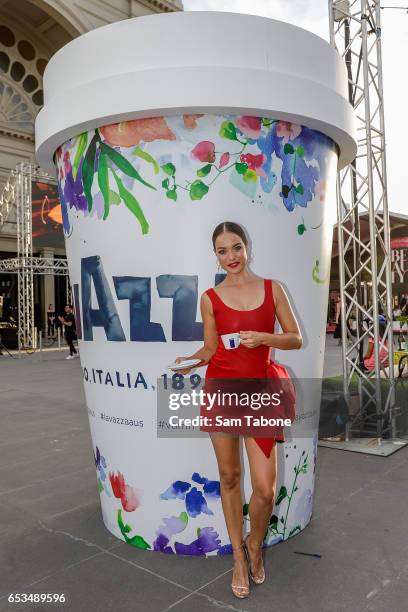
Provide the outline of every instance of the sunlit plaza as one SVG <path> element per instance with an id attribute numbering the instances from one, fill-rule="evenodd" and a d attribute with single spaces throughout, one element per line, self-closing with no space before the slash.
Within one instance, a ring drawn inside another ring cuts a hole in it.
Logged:
<path id="1" fill-rule="evenodd" d="M 271 579 L 242 606 L 225 595 L 231 575 L 229 559 L 224 556 L 207 559 L 158 554 L 138 549 L 118 540 L 105 529 L 100 512 L 100 505 L 79 361 L 65 362 L 66 351 L 45 353 L 41 361 L 37 355 L 23 357 L 20 361 L 1 357 L 2 425 L 0 499 L 2 567 L 2 610 L 13 609 L 3 592 L 48 593 L 66 594 L 68 610 L 144 610 L 210 610 L 214 609 L 271 610 L 271 600 L 279 600 L 279 609 L 291 611 L 296 606 L 303 610 L 404 610 L 406 598 L 405 580 L 406 548 L 404 540 L 408 451 L 405 447 L 387 458 L 320 447 L 318 451 L 316 488 L 313 515 L 309 526 L 296 537 L 265 552 L 266 567 Z M 340 350 L 329 342 L 328 359 Z"/>

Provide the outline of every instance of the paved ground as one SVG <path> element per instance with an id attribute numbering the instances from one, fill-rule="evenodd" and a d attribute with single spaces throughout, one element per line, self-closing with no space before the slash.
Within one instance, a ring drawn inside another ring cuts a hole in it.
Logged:
<path id="1" fill-rule="evenodd" d="M 341 347 L 338 343 L 338 339 L 334 339 L 332 335 L 326 335 L 326 343 L 325 356 L 323 368 L 323 377 L 329 377 L 334 376 L 342 374 L 342 368 Z"/>
<path id="2" fill-rule="evenodd" d="M 28 607 L 7 603 L 8 593 L 66 593 L 67 603 L 63 606 L 38 606 L 30 609 L 102 612 L 113 610 L 120 612 L 158 611 L 197 612 L 215 610 L 346 612 L 380 611 L 406 612 L 408 605 L 408 568 L 406 514 L 408 503 L 408 449 L 402 449 L 387 459 L 322 448 L 318 452 L 317 487 L 312 521 L 305 531 L 288 542 L 265 552 L 268 582 L 253 589 L 249 600 L 238 601 L 229 591 L 231 560 L 227 556 L 205 559 L 169 556 L 138 550 L 115 539 L 105 528 L 102 522 L 78 360 L 64 361 L 65 353 L 54 352 L 45 354 L 43 362 L 35 355 L 13 360 L 0 356 L 0 611 Z M 337 368 L 325 374 L 338 374 L 335 343 L 331 341 L 325 367 Z M 295 551 L 319 554 L 321 558 L 299 555 Z"/>

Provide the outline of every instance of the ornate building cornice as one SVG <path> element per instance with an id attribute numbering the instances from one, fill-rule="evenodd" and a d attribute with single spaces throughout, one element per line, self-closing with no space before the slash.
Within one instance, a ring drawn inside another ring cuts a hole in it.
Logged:
<path id="1" fill-rule="evenodd" d="M 0 134 L 3 135 L 12 137 L 18 139 L 34 143 L 34 134 L 27 133 L 25 132 L 21 132 L 0 124 Z"/>
<path id="2" fill-rule="evenodd" d="M 155 12 L 159 11 L 160 12 L 167 12 L 182 11 L 183 9 L 181 0 L 177 1 L 165 0 L 138 0 L 138 3 L 144 5 L 148 8 Z"/>

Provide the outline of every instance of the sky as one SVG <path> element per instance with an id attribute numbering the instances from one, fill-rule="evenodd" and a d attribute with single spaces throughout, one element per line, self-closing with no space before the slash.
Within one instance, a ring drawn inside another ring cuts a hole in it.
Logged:
<path id="1" fill-rule="evenodd" d="M 408 12 L 404 10 L 384 9 L 381 13 L 384 96 L 388 197 L 390 211 L 408 214 L 408 179 L 406 167 L 405 149 L 408 138 L 408 122 L 406 116 L 408 89 L 406 70 L 406 59 L 408 55 Z M 315 33 L 329 41 L 328 0 L 183 0 L 184 10 L 218 10 L 253 14 L 286 21 Z M 402 6 L 408 8 L 408 0 L 382 0 L 381 7 Z"/>

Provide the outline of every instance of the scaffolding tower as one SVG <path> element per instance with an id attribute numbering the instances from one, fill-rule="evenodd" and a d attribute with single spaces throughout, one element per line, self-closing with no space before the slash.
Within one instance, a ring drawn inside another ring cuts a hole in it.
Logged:
<path id="1" fill-rule="evenodd" d="M 34 274 L 49 275 L 47 274 L 67 276 L 67 296 L 69 292 L 68 264 L 66 259 L 56 259 L 41 257 L 33 257 L 32 222 L 32 182 L 37 180 L 55 184 L 55 179 L 43 171 L 37 165 L 22 161 L 11 173 L 0 198 L 0 227 L 6 223 L 13 208 L 15 206 L 17 226 L 17 257 L 9 259 L 0 260 L 0 273 L 16 273 L 18 277 L 18 342 L 19 350 L 36 348 L 36 337 L 34 323 Z"/>
<path id="2" fill-rule="evenodd" d="M 385 414 L 393 411 L 394 403 L 393 335 L 392 323 L 393 317 L 389 212 L 388 212 L 381 43 L 380 0 L 329 0 L 330 41 L 345 61 L 347 70 L 349 99 L 355 111 L 358 133 L 358 151 L 355 161 L 339 173 L 337 179 L 337 198 L 339 261 L 344 387 L 345 400 L 350 403 L 350 390 L 357 376 L 360 404 L 360 410 L 346 432 L 346 438 L 352 427 L 370 426 L 377 441 L 381 445 Z M 364 341 L 370 337 L 374 340 L 375 369 L 367 372 L 363 365 L 363 353 Z M 368 242 L 363 242 L 360 235 L 360 214 L 368 214 L 370 235 Z M 364 302 L 362 292 L 362 274 L 369 275 L 371 282 L 370 304 Z M 389 368 L 384 367 L 380 360 L 380 351 L 386 342 L 389 352 Z M 381 338 L 379 331 L 379 314 L 385 315 L 386 331 Z M 351 335 L 347 323 L 350 316 L 356 319 L 355 336 Z M 388 379 L 389 385 L 381 385 L 380 377 Z M 379 265 L 379 255 L 383 261 Z"/>

